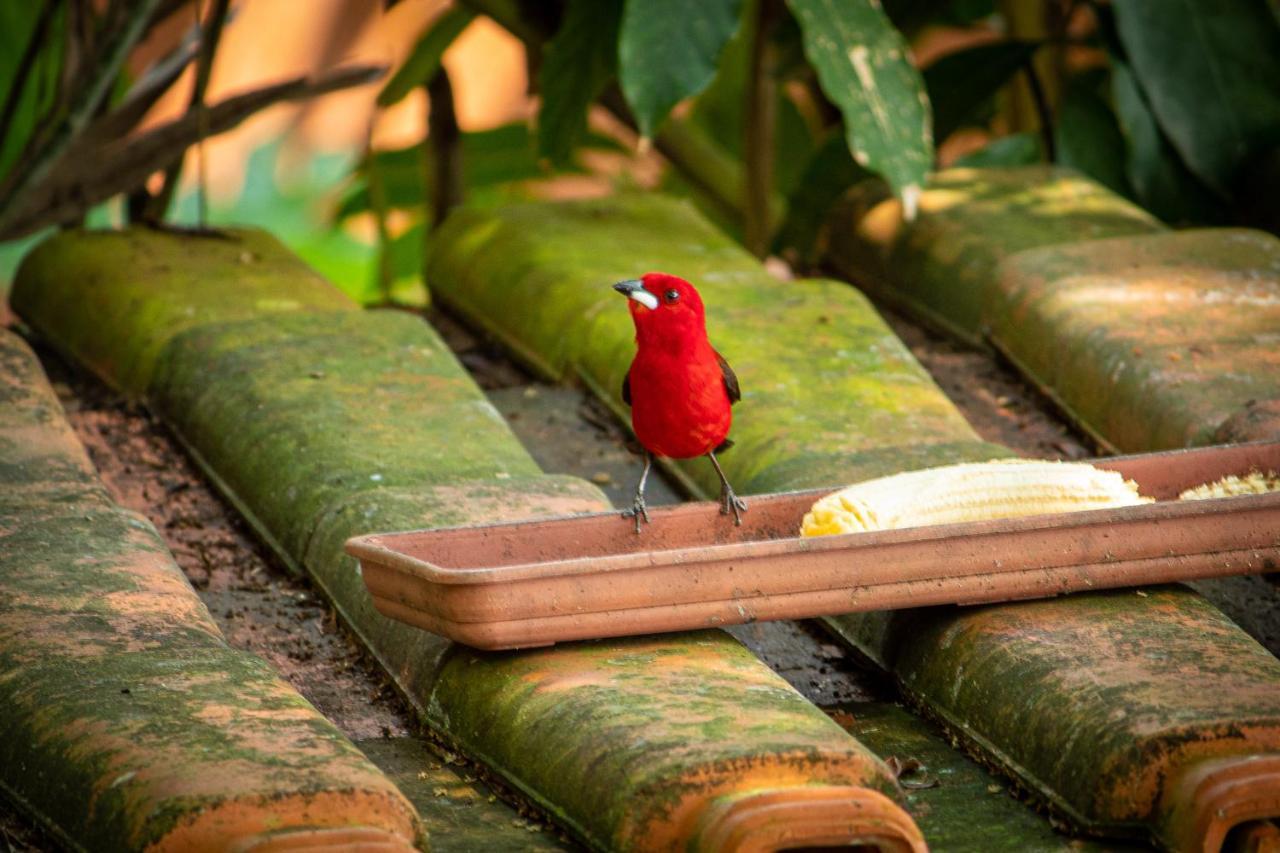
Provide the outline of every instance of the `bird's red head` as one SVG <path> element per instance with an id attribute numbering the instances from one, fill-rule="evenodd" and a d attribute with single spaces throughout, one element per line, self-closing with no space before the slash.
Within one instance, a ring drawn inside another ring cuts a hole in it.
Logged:
<path id="1" fill-rule="evenodd" d="M 628 304 L 637 332 L 637 341 L 671 344 L 681 341 L 705 337 L 705 311 L 701 298 L 692 284 L 676 276 L 651 271 L 638 279 L 619 282 L 613 288 L 629 298 Z"/>

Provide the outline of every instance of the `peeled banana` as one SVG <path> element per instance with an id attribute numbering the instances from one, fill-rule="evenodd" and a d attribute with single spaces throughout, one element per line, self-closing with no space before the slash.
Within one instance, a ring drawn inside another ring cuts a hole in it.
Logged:
<path id="1" fill-rule="evenodd" d="M 1097 509 L 1150 503 L 1152 499 L 1140 495 L 1136 485 L 1116 472 L 1099 469 L 1085 463 L 1009 459 L 980 463 L 958 464 L 889 476 L 856 484 L 818 500 L 802 520 L 801 536 L 816 536 Z"/>

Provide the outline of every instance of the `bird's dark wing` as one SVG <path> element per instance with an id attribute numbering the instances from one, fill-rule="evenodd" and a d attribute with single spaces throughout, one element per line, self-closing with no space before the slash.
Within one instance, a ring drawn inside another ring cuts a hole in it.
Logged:
<path id="1" fill-rule="evenodd" d="M 722 355 L 713 349 L 716 358 L 722 373 L 724 384 L 731 404 L 738 402 L 741 398 L 740 388 L 736 375 L 731 367 Z"/>
<path id="2" fill-rule="evenodd" d="M 632 404 L 629 372 L 628 371 L 624 378 L 622 383 L 621 394 L 623 402 L 629 406 Z"/>

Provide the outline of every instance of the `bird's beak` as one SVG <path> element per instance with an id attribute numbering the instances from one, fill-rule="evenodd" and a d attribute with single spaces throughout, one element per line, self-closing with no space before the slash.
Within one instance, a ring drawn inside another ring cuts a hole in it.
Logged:
<path id="1" fill-rule="evenodd" d="M 658 298 L 644 288 L 642 281 L 633 279 L 619 282 L 612 286 L 616 291 L 651 310 L 655 309 L 659 306 Z"/>

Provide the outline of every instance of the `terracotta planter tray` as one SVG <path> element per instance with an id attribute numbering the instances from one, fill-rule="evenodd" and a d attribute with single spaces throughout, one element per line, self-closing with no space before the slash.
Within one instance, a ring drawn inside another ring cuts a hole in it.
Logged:
<path id="1" fill-rule="evenodd" d="M 1186 487 L 1253 470 L 1280 470 L 1280 441 L 1100 459 L 1097 466 L 1119 471 L 1159 502 L 1143 506 L 812 538 L 797 536 L 803 514 L 827 489 L 753 497 L 741 527 L 736 527 L 710 502 L 655 509 L 641 535 L 616 512 L 502 524 L 366 535 L 348 540 L 345 550 L 360 560 L 364 582 L 382 614 L 482 649 L 503 649 L 549 645 L 557 642 L 940 604 L 971 604 L 1053 596 L 1070 592 L 1280 570 L 1280 493 L 1198 501 L 1171 501 Z"/>

